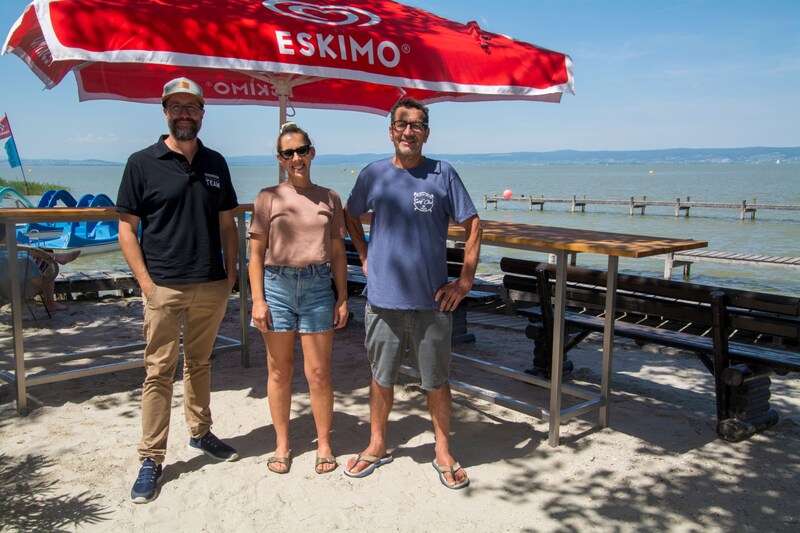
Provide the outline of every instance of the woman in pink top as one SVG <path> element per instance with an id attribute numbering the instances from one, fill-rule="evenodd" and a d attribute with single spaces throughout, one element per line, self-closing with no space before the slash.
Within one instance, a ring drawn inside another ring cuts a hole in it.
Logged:
<path id="1" fill-rule="evenodd" d="M 282 127 L 277 142 L 277 158 L 288 174 L 288 182 L 261 190 L 256 198 L 250 229 L 249 279 L 253 296 L 252 324 L 262 332 L 267 350 L 269 407 L 276 434 L 276 449 L 266 465 L 273 473 L 287 473 L 291 466 L 289 426 L 295 338 L 299 335 L 304 358 L 304 370 L 309 385 L 312 411 L 316 425 L 318 441 L 315 471 L 320 474 L 333 471 L 338 466 L 330 444 L 330 432 L 333 415 L 333 393 L 331 381 L 331 359 L 334 329 L 343 328 L 347 321 L 347 269 L 343 239 L 346 235 L 341 198 L 336 192 L 312 183 L 310 171 L 315 152 L 307 133 L 291 121 Z M 332 276 L 339 296 L 335 300 L 331 286 Z"/>

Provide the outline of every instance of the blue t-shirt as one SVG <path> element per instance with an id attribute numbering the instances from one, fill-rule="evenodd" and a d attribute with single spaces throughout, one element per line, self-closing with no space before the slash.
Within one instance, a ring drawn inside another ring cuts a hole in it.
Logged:
<path id="1" fill-rule="evenodd" d="M 420 166 L 413 169 L 398 169 L 388 159 L 375 161 L 361 171 L 347 203 L 350 214 L 358 216 L 371 209 L 372 215 L 368 248 L 367 296 L 370 304 L 377 307 L 391 309 L 433 309 L 438 307 L 434 294 L 447 282 L 446 244 L 447 232 L 450 219 L 460 223 L 477 214 L 476 208 L 456 171 L 448 163 L 426 158 Z"/>

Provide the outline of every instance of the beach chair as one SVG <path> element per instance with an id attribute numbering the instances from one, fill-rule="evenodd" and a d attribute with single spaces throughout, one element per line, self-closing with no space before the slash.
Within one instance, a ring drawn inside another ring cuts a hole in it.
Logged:
<path id="1" fill-rule="evenodd" d="M 17 259 L 19 266 L 19 284 L 23 300 L 38 326 L 38 322 L 28 303 L 38 295 L 41 295 L 46 284 L 53 283 L 59 271 L 58 266 L 52 254 L 37 248 L 19 245 L 17 249 Z M 11 302 L 11 278 L 9 272 L 9 254 L 5 244 L 0 244 L 0 304 L 4 305 Z M 45 305 L 44 307 L 50 317 L 50 313 Z M 42 295 L 42 302 L 44 306 L 44 299 Z"/>

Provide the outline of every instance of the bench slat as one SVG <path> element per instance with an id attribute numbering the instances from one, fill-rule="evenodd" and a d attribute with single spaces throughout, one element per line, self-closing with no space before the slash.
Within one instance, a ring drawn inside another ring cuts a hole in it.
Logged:
<path id="1" fill-rule="evenodd" d="M 710 355 L 713 354 L 713 342 L 711 338 L 688 334 L 681 332 L 624 322 L 616 321 L 614 330 L 616 335 L 634 339 L 677 348 L 684 348 Z M 789 352 L 768 347 L 734 342 L 729 342 L 728 345 L 731 361 L 768 366 L 780 371 L 800 372 L 800 354 Z M 604 330 L 604 320 L 598 317 L 567 311 L 565 315 L 565 322 L 570 325 L 601 332 Z"/>

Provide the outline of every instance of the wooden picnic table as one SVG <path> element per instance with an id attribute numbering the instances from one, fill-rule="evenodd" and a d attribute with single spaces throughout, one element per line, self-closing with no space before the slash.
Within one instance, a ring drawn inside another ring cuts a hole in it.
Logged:
<path id="1" fill-rule="evenodd" d="M 522 250 L 539 251 L 554 254 L 556 259 L 555 303 L 551 381 L 520 373 L 511 377 L 549 388 L 550 392 L 549 410 L 542 410 L 526 405 L 522 407 L 525 411 L 549 421 L 549 445 L 558 446 L 561 421 L 597 409 L 599 413 L 599 428 L 607 427 L 609 422 L 609 400 L 612 366 L 618 263 L 620 257 L 640 258 L 706 247 L 707 241 L 658 237 L 487 220 L 482 220 L 482 244 Z M 607 295 L 605 303 L 605 319 L 600 394 L 596 395 L 562 383 L 565 301 L 568 260 L 568 254 L 587 253 L 603 255 L 608 257 Z M 564 392 L 587 400 L 567 409 L 562 409 L 562 396 Z M 451 224 L 448 236 L 457 240 L 464 237 L 463 227 Z M 509 375 L 509 369 L 501 369 L 500 374 Z M 492 371 L 489 365 L 481 362 L 480 366 Z"/>
<path id="2" fill-rule="evenodd" d="M 28 378 L 26 368 L 32 365 L 30 360 L 26 362 L 23 339 L 22 314 L 22 302 L 18 261 L 9 261 L 9 275 L 11 279 L 11 301 L 14 356 L 13 373 L 4 368 L 0 368 L 0 378 L 12 383 L 15 388 L 18 414 L 25 412 L 27 407 L 27 387 L 35 385 L 142 366 L 143 360 L 141 356 L 109 364 L 93 365 L 79 369 L 48 373 Z M 0 224 L 5 224 L 7 239 L 8 258 L 17 257 L 16 225 L 32 222 L 68 222 L 116 220 L 119 214 L 113 207 L 93 208 L 16 208 L 0 209 Z M 215 347 L 214 353 L 240 351 L 242 366 L 249 366 L 247 306 L 246 253 L 239 253 L 239 272 L 241 340 L 218 336 L 222 342 Z M 68 361 L 115 354 L 122 354 L 143 350 L 143 342 L 124 346 L 110 346 L 101 349 L 36 358 L 36 364 L 42 366 Z M 238 206 L 234 211 L 237 220 L 240 251 L 245 251 L 246 236 L 245 213 L 253 209 L 252 203 Z"/>

